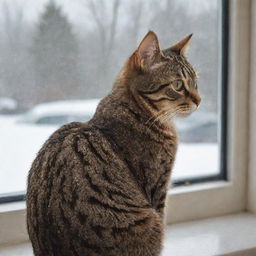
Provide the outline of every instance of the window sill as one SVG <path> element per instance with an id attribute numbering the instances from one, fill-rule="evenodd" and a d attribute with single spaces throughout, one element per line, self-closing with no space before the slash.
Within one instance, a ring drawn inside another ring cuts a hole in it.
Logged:
<path id="1" fill-rule="evenodd" d="M 245 208 L 234 207 L 231 200 L 227 201 L 230 202 L 223 208 L 219 199 L 223 199 L 226 191 L 232 186 L 232 182 L 217 181 L 219 182 L 212 182 L 174 188 L 168 193 L 166 220 L 168 224 L 206 218 L 232 214 L 243 211 Z M 28 240 L 25 217 L 26 215 L 26 205 L 24 201 L 22 202 L 17 202 L 0 204 L 0 227 L 5 227 L 0 229 L 0 239 L 1 243 L 10 243 L 12 244 L 22 242 Z M 211 204 L 209 204 L 209 198 L 211 198 Z"/>
<path id="2" fill-rule="evenodd" d="M 4 213 L 17 211 L 24 210 L 26 209 L 26 205 L 25 201 L 22 201 L 18 202 L 4 203 L 0 204 L 0 216 Z"/>
<path id="3" fill-rule="evenodd" d="M 225 216 L 197 221 L 175 224 L 167 226 L 166 237 L 164 247 L 163 256 L 173 255 L 178 256 L 227 256 L 252 256 L 256 255 L 256 243 L 255 239 L 256 235 L 256 215 L 247 213 L 238 214 Z M 26 242 L 21 244 L 7 245 L 0 247 L 0 255 L 3 256 L 32 256 L 32 251 L 30 243 Z"/>
<path id="4" fill-rule="evenodd" d="M 170 225 L 167 228 L 163 256 L 173 255 L 178 256 L 194 256 L 192 255 L 201 256 L 242 256 L 256 256 L 256 215 L 248 213 L 239 213 L 241 214 L 236 214 L 201 220 L 181 223 Z"/>

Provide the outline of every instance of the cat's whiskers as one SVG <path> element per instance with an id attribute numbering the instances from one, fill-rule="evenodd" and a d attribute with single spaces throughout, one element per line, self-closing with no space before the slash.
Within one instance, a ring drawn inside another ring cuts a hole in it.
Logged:
<path id="1" fill-rule="evenodd" d="M 163 111 L 165 112 L 161 112 L 155 116 L 152 117 L 154 118 L 150 124 L 149 123 L 148 129 L 150 129 L 153 125 L 154 124 L 160 119 L 161 119 L 161 117 L 165 115 L 167 112 L 168 111 Z"/>
<path id="2" fill-rule="evenodd" d="M 180 108 L 177 108 L 177 109 L 173 111 L 174 110 L 166 111 L 168 112 L 164 115 L 162 120 L 160 121 L 163 123 L 164 123 L 169 119 L 173 118 L 180 110 Z"/>
<path id="3" fill-rule="evenodd" d="M 154 118 L 160 115 L 159 114 L 158 112 L 156 115 L 152 115 L 146 122 L 145 124 L 147 124 Z"/>
<path id="4" fill-rule="evenodd" d="M 160 111 L 160 112 L 156 114 L 151 116 L 146 122 L 145 124 L 148 124 L 151 120 L 153 123 L 155 119 L 153 118 L 158 118 L 162 115 L 163 115 L 168 111 Z"/>
<path id="5" fill-rule="evenodd" d="M 169 114 L 173 112 L 171 111 L 166 111 L 166 113 L 165 114 L 161 116 L 161 121 L 160 119 L 161 123 L 164 123 L 164 119 L 165 120 L 171 115 Z"/>
<path id="6" fill-rule="evenodd" d="M 148 124 L 150 128 L 155 121 L 156 120 L 163 114 L 166 112 L 164 111 L 162 111 L 158 113 L 154 115 L 153 115 L 147 120 L 145 124 L 147 125 Z"/>
<path id="7" fill-rule="evenodd" d="M 173 109 L 169 110 L 163 112 L 163 111 L 158 114 L 158 115 L 151 117 L 151 119 L 154 118 L 148 127 L 149 130 L 158 120 L 162 123 L 163 123 L 169 118 L 171 118 L 175 116 L 180 110 L 180 108 L 178 108 L 174 110 Z"/>

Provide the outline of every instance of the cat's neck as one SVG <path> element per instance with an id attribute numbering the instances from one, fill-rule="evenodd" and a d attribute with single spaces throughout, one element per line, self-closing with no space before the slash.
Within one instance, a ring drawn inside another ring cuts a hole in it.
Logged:
<path id="1" fill-rule="evenodd" d="M 148 136 L 155 137 L 161 140 L 171 139 L 176 136 L 176 132 L 175 127 L 172 121 L 168 123 L 164 124 L 157 120 L 149 113 L 139 105 L 135 98 L 129 97 L 118 97 L 114 94 L 110 94 L 102 100 L 91 122 L 94 125 L 102 129 L 112 129 L 117 126 L 124 132 L 128 129 L 132 129 L 135 137 L 135 133 L 142 133 Z"/>
<path id="2" fill-rule="evenodd" d="M 143 132 L 146 134 L 150 134 L 155 133 L 159 136 L 163 135 L 163 138 L 176 136 L 176 132 L 174 124 L 171 119 L 167 122 L 163 123 L 151 112 L 141 104 L 140 105 L 140 100 L 135 97 L 132 93 L 127 92 L 125 87 L 119 87 L 114 88 L 112 92 L 101 101 L 93 118 L 92 123 L 99 125 L 102 127 L 111 127 L 118 123 L 125 130 L 127 126 L 128 129 L 132 128 L 136 131 Z"/>

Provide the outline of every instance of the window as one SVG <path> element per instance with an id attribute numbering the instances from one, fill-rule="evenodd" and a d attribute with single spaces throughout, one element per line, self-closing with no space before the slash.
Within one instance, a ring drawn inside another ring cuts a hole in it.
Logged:
<path id="1" fill-rule="evenodd" d="M 53 1 L 43 0 L 33 3 L 2 0 L 2 41 L 0 47 L 1 65 L 0 132 L 1 145 L 0 163 L 0 194 L 17 193 L 24 193 L 26 186 L 26 179 L 29 168 L 39 149 L 48 136 L 62 124 L 72 121 L 87 121 L 94 113 L 97 103 L 89 105 L 93 98 L 101 99 L 110 90 L 114 80 L 125 60 L 134 50 L 141 39 L 149 28 L 157 32 L 162 48 L 166 48 L 190 33 L 194 33 L 189 57 L 190 61 L 200 73 L 199 87 L 203 98 L 200 110 L 185 120 L 177 120 L 177 125 L 180 135 L 180 142 L 173 177 L 175 185 L 198 181 L 223 178 L 225 169 L 223 163 L 226 152 L 224 139 L 220 132 L 224 125 L 219 117 L 225 117 L 225 107 L 221 107 L 226 94 L 225 80 L 221 79 L 221 70 L 226 64 L 221 51 L 224 41 L 219 27 L 225 26 L 219 15 L 222 8 L 219 1 L 189 0 L 179 1 L 175 0 L 155 1 L 140 0 L 136 1 L 117 0 L 107 1 Z"/>
<path id="2" fill-rule="evenodd" d="M 218 116 L 220 130 L 217 134 L 217 139 L 221 136 L 219 170 L 226 169 L 228 179 L 194 184 L 187 186 L 177 186 L 171 189 L 168 194 L 166 223 L 171 223 L 217 216 L 250 210 L 255 213 L 256 205 L 255 194 L 255 166 L 254 162 L 255 146 L 254 128 L 256 123 L 254 111 L 255 73 L 255 53 L 254 49 L 256 34 L 253 24 L 256 10 L 256 6 L 252 0 L 235 0 L 233 1 L 218 1 L 215 11 L 223 14 L 221 24 L 219 15 L 218 30 L 219 42 L 222 42 L 222 50 L 218 58 L 219 62 L 218 69 L 222 70 L 222 75 L 218 75 L 222 82 L 217 83 L 221 86 L 218 93 L 222 103 L 227 99 L 226 103 L 217 108 L 222 114 Z M 19 87 L 15 86 L 18 78 L 12 87 L 11 79 L 20 76 L 14 75 L 20 69 L 13 69 L 13 73 L 7 72 L 10 68 L 7 60 L 3 58 L 7 54 L 7 50 L 1 50 L 0 54 L 1 74 L 0 93 L 1 97 L 0 104 L 1 113 L 0 120 L 0 190 L 7 182 L 10 186 L 18 182 L 12 182 L 12 178 L 17 176 L 18 172 L 12 172 L 11 168 L 4 169 L 11 172 L 9 181 L 2 169 L 8 164 L 4 155 L 8 149 L 6 145 L 13 145 L 9 151 L 13 156 L 19 152 L 24 153 L 24 148 L 16 148 L 18 140 L 25 136 L 28 129 L 20 129 L 14 130 L 17 134 L 22 132 L 22 136 L 16 139 L 9 136 L 8 129 L 10 130 L 15 118 L 19 119 L 20 115 L 29 110 L 34 110 L 39 102 L 29 105 L 25 108 L 10 92 L 10 88 L 15 88 L 14 93 L 20 97 L 35 100 L 34 90 L 24 94 L 22 79 L 18 80 Z M 10 233 L 0 232 L 0 240 L 7 243 L 20 241 L 24 241 L 27 237 L 25 225 L 25 202 L 20 202 L 0 205 L 0 226 L 4 226 Z M 38 14 L 43 12 L 44 6 L 47 2 L 42 0 L 37 2 L 25 0 L 14 1 L 1 0 L 2 7 L 15 17 L 23 17 L 30 28 L 38 23 Z M 68 3 L 69 8 L 65 7 L 68 1 L 54 0 L 59 4 L 66 15 L 70 13 L 70 9 L 77 11 L 77 15 L 68 15 L 70 23 L 78 16 L 83 17 L 85 11 L 79 4 L 79 0 Z M 92 39 L 88 44 L 95 42 L 97 36 L 93 37 L 93 33 L 96 29 L 95 24 L 91 18 L 92 12 L 85 12 L 90 19 L 89 24 L 79 17 L 79 26 L 73 26 L 73 31 L 76 35 L 77 31 L 84 26 L 92 30 L 88 37 Z M 16 186 L 6 195 L 1 194 L 0 202 L 23 199 L 19 192 L 11 193 L 18 190 Z M 89 116 L 98 100 L 88 100 L 86 116 Z M 87 75 L 94 71 L 98 80 L 97 71 L 92 68 L 86 72 L 83 68 L 83 77 L 87 79 Z M 8 86 L 3 87 L 3 74 L 10 75 Z M 17 64 L 19 59 L 17 53 L 18 47 L 9 53 L 15 53 L 16 58 L 11 58 L 12 62 Z M 191 46 L 190 59 L 193 64 L 192 55 L 196 39 L 195 33 Z M 25 178 L 28 168 L 25 166 L 22 180 L 23 184 L 22 190 L 25 186 Z M 191 4 L 198 5 L 198 0 L 189 1 L 185 2 L 188 9 Z M 37 138 L 36 130 L 29 130 L 31 139 Z M 152 15 L 152 6 L 144 11 L 147 17 Z M 24 15 L 18 15 L 17 7 L 24 7 Z M 51 126 L 46 130 L 45 138 L 55 129 Z M 0 46 L 11 47 L 5 41 L 3 35 Z M 216 179 L 216 175 L 200 179 L 201 181 L 206 180 Z M 86 87 L 85 95 L 92 93 L 91 87 Z M 33 148 L 35 153 L 44 139 Z M 122 48 L 124 44 L 116 44 L 123 51 L 129 50 Z M 162 40 L 163 35 L 159 35 L 163 47 L 167 47 Z M 24 41 L 20 41 L 15 38 L 14 43 L 18 41 L 20 45 L 24 45 Z M 24 155 L 18 156 L 14 160 L 18 162 Z M 140 39 L 146 31 L 146 27 L 139 36 Z M 174 43 L 180 37 L 175 33 Z M 202 0 L 203 6 L 212 1 L 206 1 Z M 70 95 L 69 102 L 77 99 Z M 166 1 L 156 1 L 162 6 Z M 6 19 L 15 23 L 16 18 Z M 1 26 L 2 35 L 6 26 Z M 81 48 L 86 49 L 87 45 L 81 44 Z M 25 61 L 19 68 L 25 68 Z M 126 5 L 121 15 L 128 9 Z M 227 49 L 229 53 L 229 61 L 227 61 Z M 3 2 L 9 3 L 8 9 Z M 90 60 L 95 61 L 94 54 Z M 195 10 L 193 18 L 198 14 Z M 29 163 L 35 158 L 31 156 Z M 6 16 L 1 15 L 0 21 Z M 21 72 L 23 77 L 27 72 Z M 221 29 L 223 36 L 219 36 Z M 54 98 L 50 102 L 56 103 Z M 155 1 L 146 1 L 153 4 Z M 15 25 L 6 27 L 15 28 Z M 10 115 L 13 111 L 17 114 Z M 22 171 L 22 166 L 17 167 Z M 86 35 L 82 33 L 82 39 Z M 22 25 L 20 21 L 16 24 Z M 129 48 L 134 49 L 135 45 Z M 201 66 L 197 69 L 201 71 Z M 226 82 L 227 74 L 229 78 Z M 35 84 L 33 88 L 38 88 Z M 248 102 L 249 97 L 252 101 Z"/>

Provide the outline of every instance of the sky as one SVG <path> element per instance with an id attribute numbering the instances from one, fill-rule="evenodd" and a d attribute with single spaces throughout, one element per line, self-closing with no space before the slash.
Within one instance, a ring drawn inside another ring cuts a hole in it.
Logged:
<path id="1" fill-rule="evenodd" d="M 86 8 L 86 3 L 90 0 L 28 0 L 0 0 L 0 10 L 3 10 L 3 5 L 7 3 L 13 16 L 17 10 L 23 9 L 24 21 L 31 23 L 36 23 L 40 14 L 43 10 L 45 5 L 50 1 L 54 1 L 61 6 L 63 11 L 68 17 L 71 22 L 76 25 L 83 25 L 85 24 L 90 27 L 94 25 L 90 21 L 90 15 L 88 15 Z M 215 7 L 217 1 L 209 0 L 179 0 L 178 2 L 181 4 L 185 4 L 190 12 L 197 13 L 205 10 L 206 9 Z M 151 0 L 152 2 L 156 1 L 160 4 L 164 4 L 165 0 Z M 113 0 L 106 0 L 110 5 Z M 98 3 L 102 0 L 94 0 L 94 2 Z M 0 23 L 2 18 L 1 19 L 2 15 L 0 15 Z M 129 0 L 132 1 L 138 1 L 136 0 Z M 143 0 L 148 1 L 150 0 Z"/>

